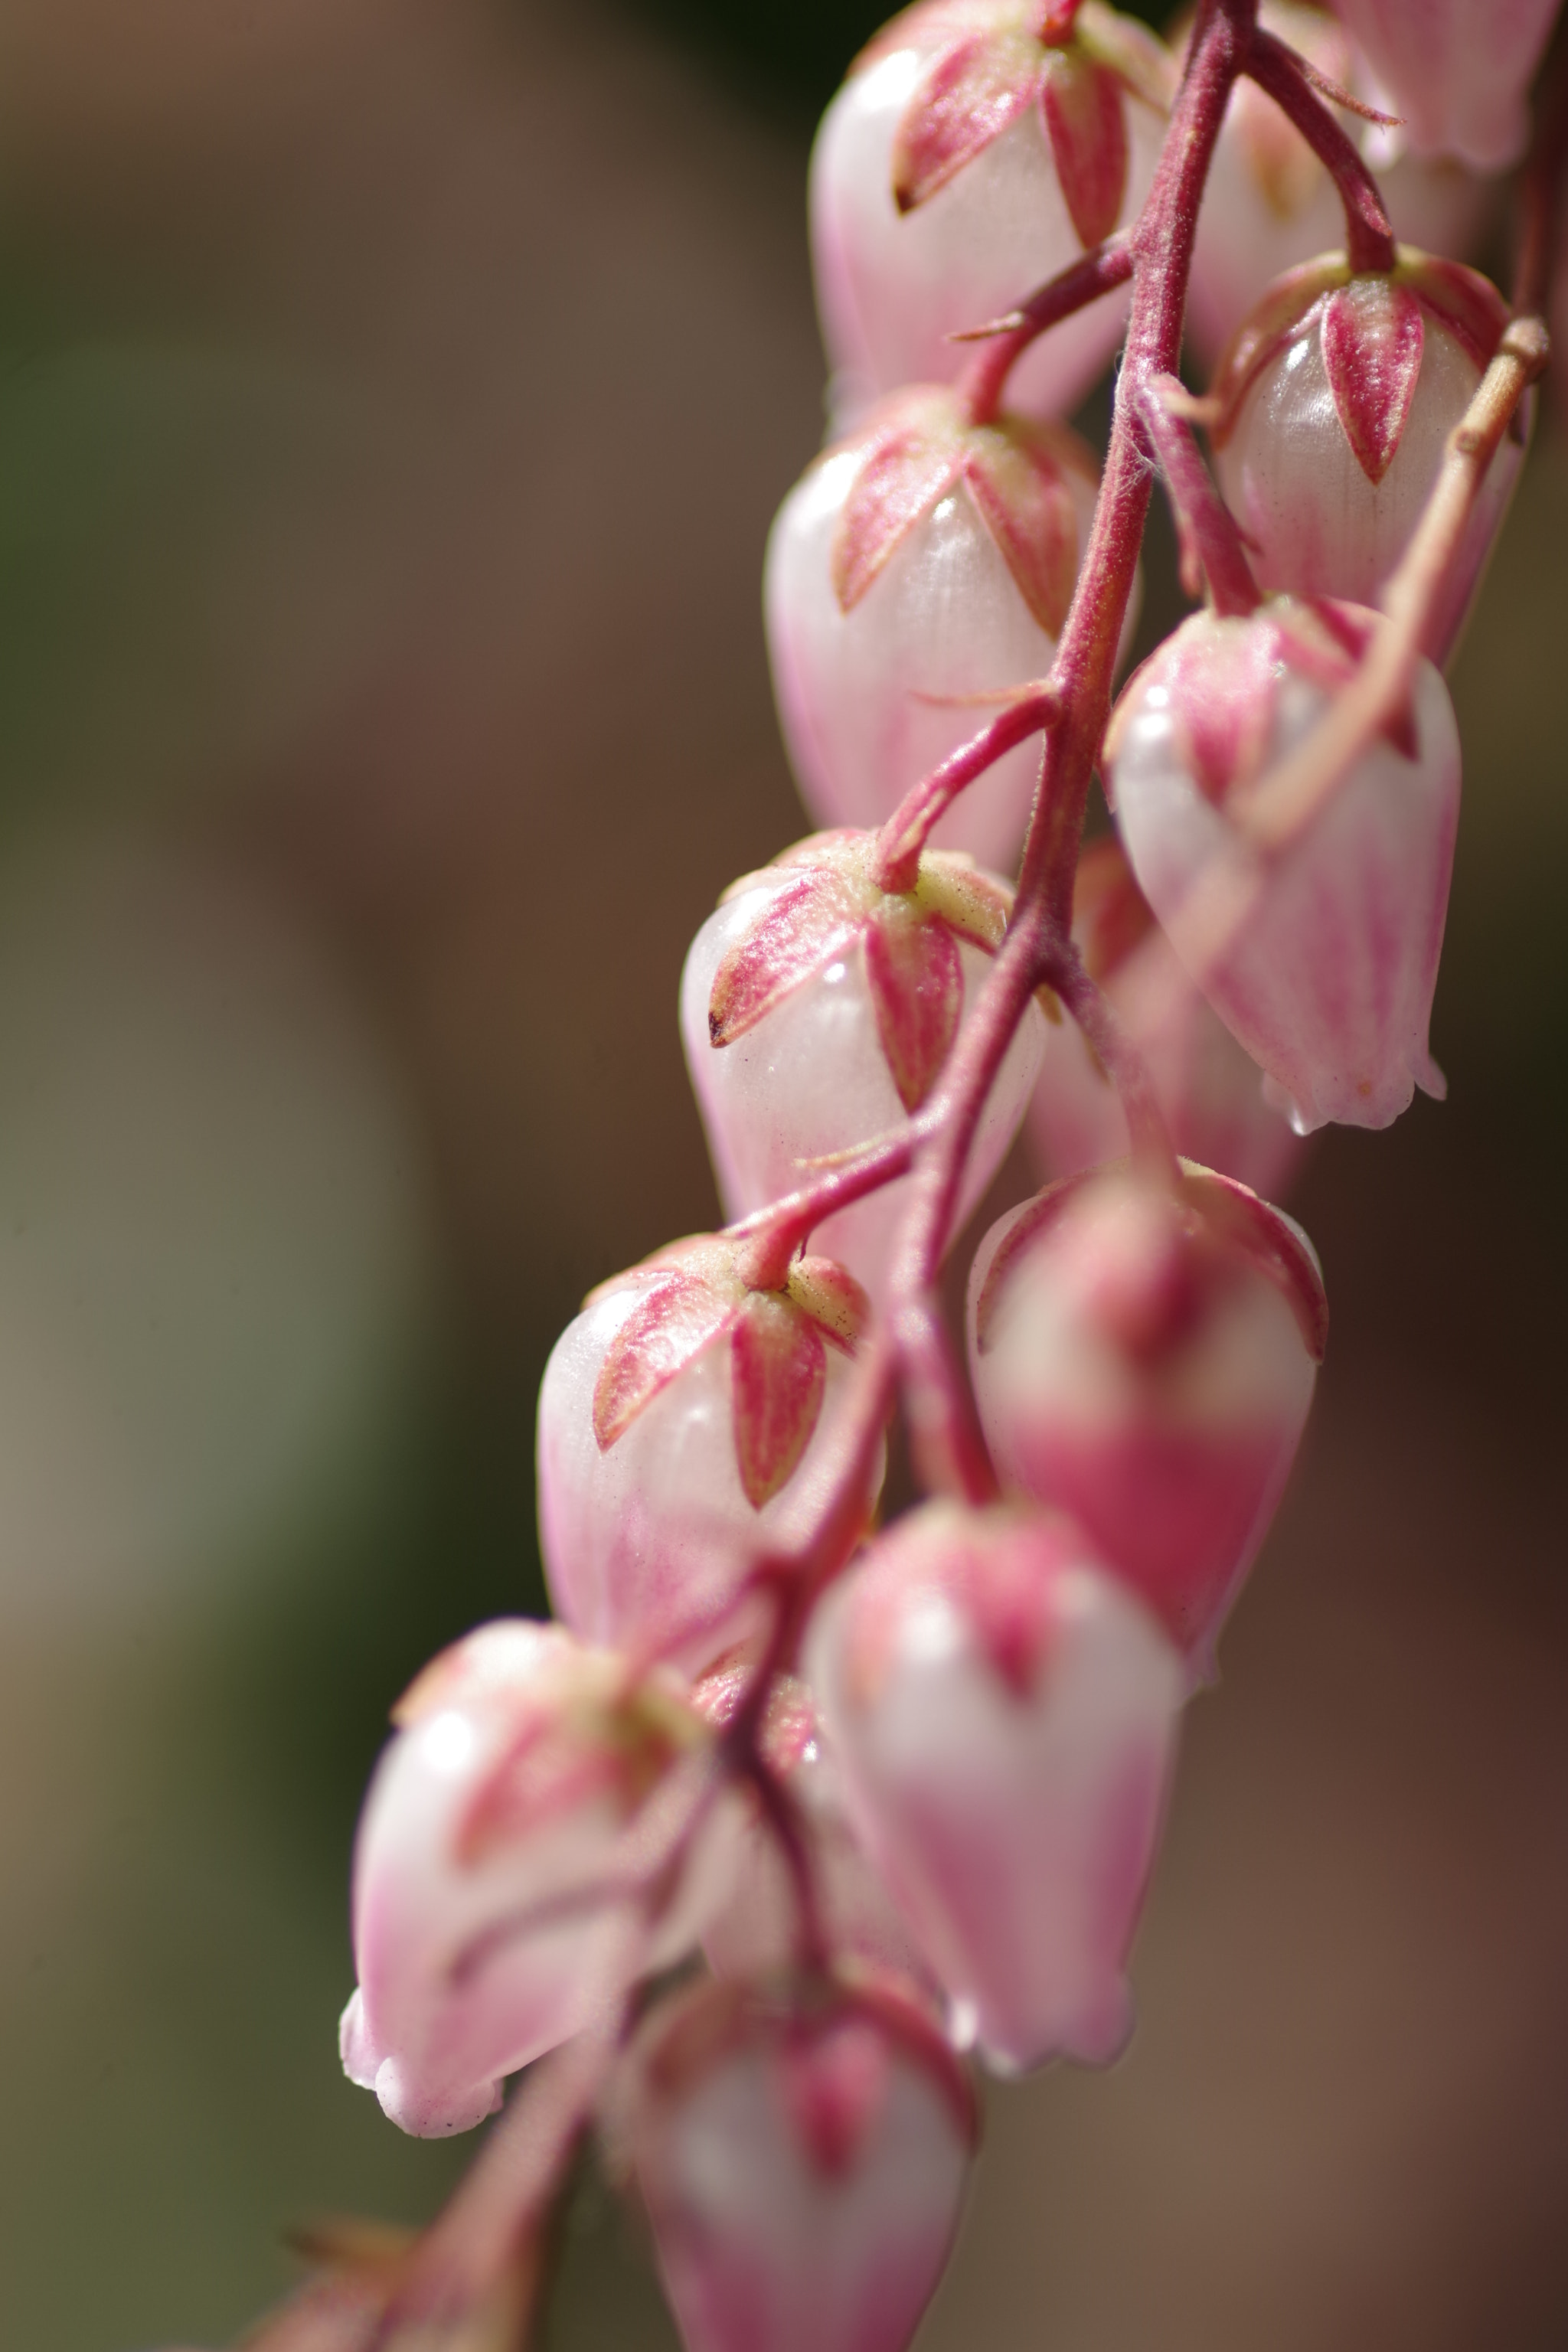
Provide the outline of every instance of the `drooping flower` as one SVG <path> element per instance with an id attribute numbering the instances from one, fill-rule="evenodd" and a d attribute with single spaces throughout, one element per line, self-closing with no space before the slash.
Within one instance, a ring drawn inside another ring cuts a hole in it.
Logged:
<path id="1" fill-rule="evenodd" d="M 970 1362 L 982 1423 L 1003 1488 L 1072 1514 L 1103 1562 L 1135 1588 L 1200 1674 L 1209 1671 L 1219 1627 L 1252 1563 L 1278 1505 L 1301 1435 L 1326 1336 L 1327 1309 L 1315 1256 L 1295 1223 L 1234 1181 L 1187 1165 L 1174 1191 L 1116 1169 L 1059 1182 L 994 1225 L 977 1253 L 970 1282 Z"/>
<path id="2" fill-rule="evenodd" d="M 1440 1097 L 1446 1084 L 1429 1052 L 1428 1029 L 1449 888 L 1459 797 L 1459 746 L 1452 707 L 1440 676 L 1428 661 L 1419 664 L 1406 723 L 1366 750 L 1306 832 L 1265 866 L 1254 858 L 1238 822 L 1251 787 L 1310 733 L 1358 663 L 1376 616 L 1352 606 L 1277 598 L 1246 619 L 1194 614 L 1138 672 L 1120 701 L 1106 743 L 1106 774 L 1121 835 L 1142 888 L 1191 978 L 1271 1081 L 1272 1095 L 1303 1134 L 1331 1120 L 1381 1129 L 1408 1108 L 1415 1085 Z M 1229 870 L 1250 877 L 1247 908 L 1216 945 L 1205 910 L 1208 885 Z"/>
<path id="3" fill-rule="evenodd" d="M 947 338 L 1001 316 L 1138 212 L 1151 182 L 1174 76 L 1168 54 L 1143 26 L 1093 0 L 1078 8 L 1040 0 L 929 0 L 897 16 L 863 54 L 823 121 L 813 155 L 810 207 L 817 297 L 840 426 L 852 425 L 876 397 L 910 383 L 952 381 L 969 349 Z M 1015 378 L 1015 399 L 1030 415 L 1062 414 L 1074 407 L 1109 360 L 1125 326 L 1126 296 L 1110 295 L 1055 327 L 1023 357 Z"/>
<path id="4" fill-rule="evenodd" d="M 1185 1158 L 1237 1178 L 1261 1194 L 1278 1196 L 1302 1149 L 1284 1116 L 1264 1097 L 1260 1071 L 1188 977 L 1139 890 L 1119 841 L 1107 836 L 1088 845 L 1081 856 L 1075 887 L 1073 935 L 1090 976 L 1103 990 L 1142 1058 L 1177 1150 Z M 1075 1023 L 1063 1022 L 1047 1028 L 1040 1072 L 1030 1104 L 1027 1130 L 1050 1176 L 1070 1176 L 1127 1153 L 1129 1132 L 1117 1092 Z"/>
<path id="5" fill-rule="evenodd" d="M 869 1312 L 863 1292 L 840 1265 L 823 1256 L 795 1259 L 781 1288 L 751 1281 L 745 1247 L 718 1234 L 679 1243 L 598 1288 L 554 1347 L 541 1388 L 538 1425 L 539 1519 L 546 1575 L 555 1610 L 584 1639 L 672 1659 L 697 1673 L 761 1622 L 767 1602 L 750 1584 L 763 1560 L 805 1549 L 848 1469 L 848 1395 L 854 1355 Z M 868 1512 L 880 1479 L 880 1459 L 869 1467 Z"/>
<path id="6" fill-rule="evenodd" d="M 965 424 L 952 394 L 928 386 L 885 400 L 853 436 L 819 458 L 784 501 L 770 535 L 764 579 L 764 605 L 775 695 L 793 767 L 807 806 L 821 823 L 879 826 L 910 790 L 983 726 L 1005 691 L 1046 676 L 1068 607 L 1094 506 L 1099 477 L 1092 455 L 1065 426 L 1029 424 L 1011 414 L 984 427 Z M 963 849 L 1003 871 L 1016 861 L 1039 770 L 1039 742 L 1032 740 L 1007 753 L 965 791 L 934 830 L 935 845 Z"/>
<path id="7" fill-rule="evenodd" d="M 929 1098 L 972 1012 L 1012 903 L 1006 887 L 959 857 L 926 851 L 912 890 L 888 892 L 873 878 L 874 836 L 846 832 L 815 835 L 733 887 L 691 945 L 681 982 L 681 1030 L 725 1209 L 738 1219 L 809 1183 L 814 1163 L 898 1130 Z M 1005 1058 L 984 1112 L 966 1172 L 965 1207 L 977 1202 L 1016 1132 L 1038 1065 L 1045 1020 L 1031 1005 Z M 900 1179 L 825 1221 L 815 1237 L 878 1298 L 908 1187 Z"/>
<path id="8" fill-rule="evenodd" d="M 1256 575 L 1263 587 L 1373 604 L 1407 545 L 1432 489 L 1448 436 L 1464 415 L 1507 321 L 1507 306 L 1488 280 L 1464 266 L 1404 249 L 1393 274 L 1352 276 L 1343 257 L 1327 256 L 1290 272 L 1272 288 L 1236 335 L 1215 375 L 1214 442 L 1220 485 L 1250 544 Z M 1523 459 L 1523 439 L 1510 432 L 1498 449 L 1435 618 L 1428 643 L 1440 660 L 1456 639 Z"/>
<path id="9" fill-rule="evenodd" d="M 1062 2053 L 1097 2063 L 1117 2055 L 1131 2026 L 1125 1964 L 1157 1838 L 1184 1680 L 1181 1660 L 1142 1602 L 1100 1566 L 1081 1533 L 1063 1519 L 1016 1504 L 978 1511 L 938 1502 L 897 1521 L 828 1593 L 815 1620 L 806 1661 L 854 1821 L 949 1997 L 952 2030 L 1003 2071 L 1022 2071 Z"/>
<path id="10" fill-rule="evenodd" d="M 700 1755 L 711 1736 L 672 1677 L 635 1675 L 623 1659 L 584 1648 L 561 1627 L 504 1620 L 474 1632 L 427 1667 L 395 1710 L 396 1733 L 379 1763 L 361 1820 L 354 1863 L 353 1936 L 358 1987 L 342 2020 L 343 2065 L 405 2131 L 428 2137 L 468 2130 L 500 2105 L 501 2079 L 579 2031 L 643 1968 L 687 1949 L 723 1886 L 702 1888 L 703 1861 L 693 1855 L 681 1893 L 644 1942 L 638 1908 L 665 1862 L 664 1810 L 681 1760 Z"/>
<path id="11" fill-rule="evenodd" d="M 924 2015 L 883 1987 L 825 1979 L 760 1989 L 708 1983 L 655 2011 L 636 2047 L 626 2137 L 653 2227 L 660 2271 L 689 2352 L 903 2352 L 942 2273 L 952 2242 L 977 2127 L 973 2096 L 963 2073 Z"/>
<path id="12" fill-rule="evenodd" d="M 1498 172 L 1520 159 L 1529 133 L 1526 93 L 1557 14 L 1557 0 L 1334 0 L 1338 12 L 1385 86 L 1415 152 L 1458 156 L 1479 171 Z"/>

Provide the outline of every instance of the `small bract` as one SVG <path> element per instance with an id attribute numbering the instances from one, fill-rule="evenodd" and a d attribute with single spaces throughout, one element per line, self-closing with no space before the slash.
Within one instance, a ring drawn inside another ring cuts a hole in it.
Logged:
<path id="1" fill-rule="evenodd" d="M 853 424 L 876 397 L 910 383 L 952 380 L 973 349 L 947 338 L 1002 316 L 1114 229 L 1134 219 L 1150 185 L 1174 77 L 1169 55 L 1143 26 L 1091 0 L 1079 9 L 1039 0 L 975 0 L 961 8 L 932 0 L 898 15 L 862 55 L 822 122 L 812 159 L 809 207 L 817 297 L 839 427 Z M 1074 407 L 1109 361 L 1124 329 L 1128 298 L 1119 292 L 1061 322 L 1026 352 L 1014 377 L 1016 404 L 1033 415 L 1062 414 Z"/>
<path id="2" fill-rule="evenodd" d="M 1107 735 L 1105 773 L 1121 838 L 1141 887 L 1190 977 L 1271 1081 L 1271 1092 L 1301 1134 L 1331 1121 L 1382 1129 L 1407 1108 L 1416 1086 L 1440 1097 L 1446 1084 L 1429 1052 L 1428 1031 L 1449 890 L 1459 803 L 1459 744 L 1451 702 L 1435 667 L 1420 662 L 1405 721 L 1366 749 L 1307 830 L 1264 866 L 1254 856 L 1241 824 L 1250 789 L 1311 731 L 1359 662 L 1377 616 L 1344 604 L 1276 599 L 1247 618 L 1193 614 L 1131 679 Z M 1240 911 L 1216 924 L 1215 892 L 1235 878 Z"/>
<path id="3" fill-rule="evenodd" d="M 813 1625 L 806 1663 L 854 1821 L 950 2000 L 950 2030 L 1002 2071 L 1017 2072 L 1062 2053 L 1097 2063 L 1118 2054 L 1132 2022 L 1124 1968 L 1157 1838 L 1185 1677 L 1181 1660 L 1142 1603 L 1100 1567 L 1082 1534 L 1065 1520 L 1017 1505 L 979 1511 L 935 1502 L 894 1524 L 828 1593 Z"/>
<path id="4" fill-rule="evenodd" d="M 1080 858 L 1075 888 L 1073 936 L 1088 971 L 1106 994 L 1143 1061 L 1177 1150 L 1184 1157 L 1237 1178 L 1257 1192 L 1277 1197 L 1303 1150 L 1284 1116 L 1264 1097 L 1260 1070 L 1217 1016 L 1184 970 L 1138 888 L 1119 841 L 1109 837 L 1089 844 Z M 1047 1174 L 1069 1176 L 1124 1155 L 1130 1147 L 1127 1124 L 1117 1092 L 1075 1023 L 1047 1025 L 1040 1074 L 1029 1106 L 1028 1130 Z"/>
<path id="5" fill-rule="evenodd" d="M 1461 265 L 1404 249 L 1393 274 L 1352 276 L 1342 256 L 1324 256 L 1279 279 L 1237 333 L 1215 376 L 1214 442 L 1220 485 L 1249 542 L 1255 573 L 1263 587 L 1373 604 L 1408 544 L 1435 482 L 1448 436 L 1461 421 L 1508 320 L 1507 305 L 1486 278 Z M 1430 651 L 1442 661 L 1457 637 L 1523 460 L 1523 412 L 1493 459 L 1427 636 Z"/>
<path id="6" fill-rule="evenodd" d="M 666 1813 L 677 1766 L 706 1749 L 710 1735 L 673 1679 L 635 1675 L 623 1659 L 583 1648 L 561 1627 L 504 1620 L 473 1633 L 427 1667 L 395 1710 L 396 1734 L 379 1763 L 361 1819 L 354 1861 L 353 1944 L 359 1983 L 342 2021 L 342 2063 L 405 2131 L 429 2137 L 468 2130 L 500 2105 L 500 2080 L 584 2027 L 642 1967 L 678 1957 L 703 1922 L 703 1863 L 694 1857 L 677 1904 L 644 1939 L 638 1906 L 653 1874 L 667 1864 Z"/>
<path id="7" fill-rule="evenodd" d="M 824 1257 L 795 1258 L 780 1287 L 751 1276 L 747 1248 L 721 1234 L 679 1243 L 597 1289 L 552 1351 L 541 1390 L 537 1439 L 540 1528 L 547 1580 L 555 1610 L 583 1639 L 673 1660 L 696 1674 L 765 1621 L 769 1602 L 750 1582 L 761 1562 L 805 1549 L 847 1475 L 852 1431 L 847 1411 L 853 1358 L 869 1313 L 864 1293 L 840 1265 Z M 868 1469 L 867 1512 L 881 1481 L 880 1455 Z"/>
<path id="8" fill-rule="evenodd" d="M 880 825 L 909 792 L 988 720 L 1005 692 L 1047 675 L 1068 609 L 1094 507 L 1099 475 L 1091 454 L 1065 425 L 1031 425 L 1011 415 L 988 426 L 965 425 L 952 394 L 929 387 L 885 400 L 855 436 L 817 460 L 785 500 L 769 536 L 763 601 L 775 693 L 790 759 L 808 809 L 826 824 Z M 1041 762 L 1037 738 L 1013 749 L 971 785 L 937 825 L 931 839 L 1005 871 L 1016 859 Z"/>
<path id="9" fill-rule="evenodd" d="M 875 836 L 847 833 L 815 835 L 733 887 L 690 947 L 681 982 L 680 1021 L 687 1058 L 727 1213 L 739 1219 L 810 1183 L 822 1163 L 902 1128 L 930 1097 L 972 1013 L 1005 929 L 1012 897 L 1005 886 L 963 859 L 926 851 L 910 891 L 887 891 L 874 877 Z M 1045 1017 L 1031 1003 L 997 1074 L 970 1155 L 960 1221 L 980 1198 L 1018 1129 L 1042 1053 Z M 909 1184 L 903 1178 L 826 1219 L 815 1237 L 879 1300 Z"/>
<path id="10" fill-rule="evenodd" d="M 1304 1425 L 1326 1335 L 1327 1309 L 1315 1258 L 1298 1226 L 1238 1183 L 1187 1165 L 1173 1190 L 1121 1168 L 1059 1183 L 997 1223 L 977 1252 L 970 1284 L 970 1363 L 983 1428 L 1003 1487 L 1073 1514 L 1104 1563 L 1135 1588 L 1200 1675 L 1211 1670 L 1216 1635 L 1276 1511 Z"/>
<path id="11" fill-rule="evenodd" d="M 886 1989 L 810 1979 L 767 1990 L 709 1983 L 654 2012 L 634 2053 L 627 2132 L 638 2183 L 653 2225 L 660 2269 L 688 2352 L 903 2352 L 939 2281 L 952 2246 L 976 2132 L 974 2100 L 964 2074 L 925 2017 Z"/>

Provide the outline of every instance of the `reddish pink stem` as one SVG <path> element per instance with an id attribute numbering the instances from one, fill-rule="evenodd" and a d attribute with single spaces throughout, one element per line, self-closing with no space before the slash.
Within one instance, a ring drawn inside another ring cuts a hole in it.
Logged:
<path id="1" fill-rule="evenodd" d="M 1207 468 L 1189 424 L 1168 404 L 1186 397 L 1184 387 L 1174 376 L 1160 375 L 1149 382 L 1141 403 L 1141 417 L 1165 483 L 1185 562 L 1190 552 L 1199 568 L 1215 611 L 1222 615 L 1248 615 L 1256 610 L 1261 599 L 1236 524 Z"/>
<path id="2" fill-rule="evenodd" d="M 952 339 L 959 341 L 987 339 L 960 382 L 960 395 L 970 424 L 989 425 L 998 414 L 1007 376 L 1019 355 L 1051 327 L 1128 281 L 1134 268 L 1132 243 L 1128 232 L 1118 232 L 1052 278 L 1005 319 Z"/>
<path id="3" fill-rule="evenodd" d="M 1308 68 L 1289 46 L 1259 27 L 1254 30 L 1244 70 L 1276 103 L 1310 144 L 1334 181 L 1345 210 L 1347 256 L 1355 273 L 1386 274 L 1395 267 L 1396 250 L 1393 231 L 1377 185 L 1355 146 L 1315 91 Z"/>
<path id="4" fill-rule="evenodd" d="M 997 761 L 1030 735 L 1049 726 L 1056 714 L 1058 700 L 1050 688 L 1022 691 L 995 719 L 910 791 L 878 835 L 871 868 L 872 878 L 888 892 L 912 890 L 917 877 L 920 859 L 931 830 L 960 793 Z"/>

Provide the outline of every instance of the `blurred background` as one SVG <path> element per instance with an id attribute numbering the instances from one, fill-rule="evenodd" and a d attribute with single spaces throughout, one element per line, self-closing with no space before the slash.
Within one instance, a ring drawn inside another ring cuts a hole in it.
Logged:
<path id="1" fill-rule="evenodd" d="M 531 1515 L 532 1399 L 547 1348 L 589 1284 L 715 1213 L 674 1028 L 679 959 L 721 887 L 803 830 L 772 717 L 756 590 L 765 526 L 822 429 L 802 200 L 810 122 L 878 12 L 847 1 L 646 0 L 3 0 L 0 46 L 0 2344 L 49 2352 L 226 2343 L 291 2280 L 284 2229 L 323 2210 L 415 2220 L 433 2210 L 469 2150 L 405 2142 L 337 2070 L 352 1824 L 393 1698 L 432 1649 L 487 1614 L 542 1607 Z M 1188 1739 L 1174 1817 L 1138 1958 L 1141 2033 L 1110 2077 L 1057 2073 L 998 2095 L 963 2245 L 921 2338 L 924 2352 L 1237 2352 L 1561 2346 L 1568 2337 L 1568 1643 L 1563 1156 L 1568 1130 L 1567 449 L 1543 432 L 1457 674 L 1468 795 L 1434 1043 L 1453 1090 L 1382 1138 L 1331 1134 L 1292 1200 L 1324 1255 L 1336 1330 L 1301 1472 Z M 590 2181 L 576 2201 L 549 2341 L 564 2352 L 672 2345 L 636 2229 Z M 1144 641 L 1173 615 L 1167 541 L 1155 537 Z"/>

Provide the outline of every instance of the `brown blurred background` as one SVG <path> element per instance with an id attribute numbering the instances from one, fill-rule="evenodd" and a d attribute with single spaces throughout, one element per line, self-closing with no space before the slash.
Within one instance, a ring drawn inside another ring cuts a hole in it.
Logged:
<path id="1" fill-rule="evenodd" d="M 845 0 L 783 12 L 694 0 L 620 15 L 592 0 L 3 0 L 0 68 L 0 2345 L 46 2352 L 225 2342 L 289 2280 L 283 2226 L 319 2210 L 425 2214 L 468 2153 L 404 2142 L 336 2069 L 350 1835 L 390 1699 L 430 1649 L 485 1614 L 542 1605 L 531 1526 L 531 1400 L 545 1351 L 587 1284 L 714 1213 L 673 1023 L 680 955 L 721 886 L 803 829 L 771 715 L 756 589 L 765 525 L 821 430 L 802 201 L 809 118 L 868 23 Z M 1563 1596 L 1568 809 L 1568 450 L 1542 437 L 1455 681 L 1467 747 L 1467 813 L 1435 1041 L 1453 1091 L 1383 1138 L 1328 1138 L 1294 1201 L 1323 1252 L 1337 1324 L 1302 1472 L 1189 1738 L 1173 1824 L 1138 1960 L 1142 2032 L 1111 2077 L 1059 2073 L 1000 2095 L 961 2254 L 921 2340 L 928 2352 L 1242 2352 L 1560 2346 L 1568 2336 L 1568 1608 Z M 575 2209 L 551 2341 L 566 2352 L 671 2341 L 633 2230 L 592 2184 Z M 1171 619 L 1159 541 L 1145 634 Z"/>

